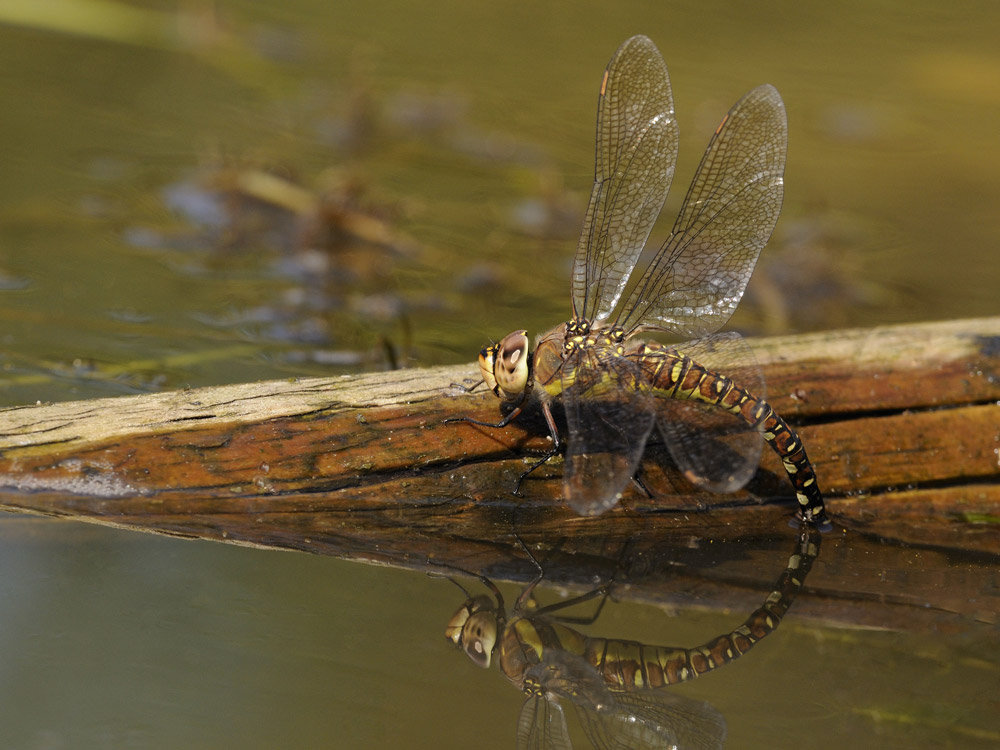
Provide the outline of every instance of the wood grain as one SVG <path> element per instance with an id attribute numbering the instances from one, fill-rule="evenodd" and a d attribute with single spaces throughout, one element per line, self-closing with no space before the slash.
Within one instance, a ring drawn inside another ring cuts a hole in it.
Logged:
<path id="1" fill-rule="evenodd" d="M 519 580 L 531 574 L 512 532 L 549 551 L 552 577 L 578 584 L 618 568 L 624 547 L 641 556 L 673 550 L 777 534 L 792 510 L 791 489 L 776 458 L 768 454 L 750 487 L 728 496 L 709 495 L 694 489 L 673 469 L 661 446 L 651 445 L 641 472 L 654 497 L 630 489 L 620 507 L 598 518 L 577 518 L 561 501 L 561 461 L 556 458 L 525 481 L 523 499 L 511 494 L 518 477 L 549 444 L 543 424 L 529 416 L 500 430 L 443 420 L 457 416 L 497 420 L 498 404 L 491 394 L 468 393 L 453 385 L 474 378 L 474 368 L 462 366 L 323 379 L 275 381 L 149 395 L 13 408 L 0 411 L 0 507 L 8 510 L 65 517 L 173 535 L 312 552 L 427 570 L 446 563 Z M 798 427 L 825 491 L 836 532 L 880 550 L 887 542 L 974 556 L 993 568 L 1000 557 L 1000 317 L 755 340 L 751 343 L 765 373 L 771 405 Z M 863 598 L 854 575 L 834 576 L 821 564 L 811 577 L 835 599 Z M 979 590 L 977 611 L 999 606 Z M 979 585 L 974 581 L 952 591 L 961 597 Z M 926 603 L 927 591 L 912 596 Z"/>

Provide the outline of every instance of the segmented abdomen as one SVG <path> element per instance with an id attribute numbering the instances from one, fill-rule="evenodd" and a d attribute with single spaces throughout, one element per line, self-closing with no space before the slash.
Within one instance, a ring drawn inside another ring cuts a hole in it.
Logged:
<path id="1" fill-rule="evenodd" d="M 776 629 L 800 589 L 818 552 L 818 532 L 803 531 L 798 549 L 790 558 L 787 566 L 762 606 L 753 612 L 741 626 L 700 646 L 688 649 L 648 645 L 633 641 L 587 638 L 583 655 L 598 671 L 608 687 L 625 691 L 660 687 L 686 681 L 731 662 L 749 650 L 758 642 Z"/>
<path id="2" fill-rule="evenodd" d="M 708 370 L 690 358 L 656 343 L 641 344 L 637 351 L 638 361 L 648 381 L 659 395 L 672 398 L 693 400 L 721 408 L 745 421 L 760 433 L 779 457 L 794 488 L 802 517 L 807 521 L 819 525 L 827 524 L 824 502 L 814 471 L 801 441 L 796 433 L 764 400 L 760 399 L 722 374 Z"/>

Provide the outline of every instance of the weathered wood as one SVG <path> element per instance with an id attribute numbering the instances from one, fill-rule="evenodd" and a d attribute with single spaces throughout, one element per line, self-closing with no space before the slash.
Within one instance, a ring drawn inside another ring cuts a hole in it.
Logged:
<path id="1" fill-rule="evenodd" d="M 552 575 L 568 582 L 589 580 L 619 565 L 623 547 L 648 557 L 652 550 L 684 550 L 694 538 L 714 544 L 773 533 L 790 510 L 790 488 L 774 456 L 766 455 L 759 475 L 747 489 L 724 497 L 694 491 L 670 466 L 661 447 L 651 446 L 642 472 L 655 497 L 629 492 L 620 508 L 595 519 L 575 517 L 560 501 L 560 461 L 553 460 L 526 481 L 524 500 L 510 494 L 518 476 L 548 444 L 544 428 L 528 418 L 500 430 L 442 421 L 451 416 L 496 420 L 498 405 L 492 394 L 468 394 L 451 384 L 475 377 L 472 367 L 450 367 L 351 377 L 281 381 L 72 403 L 20 407 L 0 411 L 0 507 L 179 535 L 309 551 L 423 569 L 440 562 L 518 579 L 531 574 L 513 542 L 513 528 L 531 544 L 560 545 L 551 562 Z M 837 531 L 989 556 L 1000 556 L 1000 317 L 757 340 L 751 343 L 766 374 L 771 405 L 798 426 L 825 491 Z M 850 597 L 856 583 L 851 575 L 829 580 L 821 564 L 809 581 L 839 597 Z"/>

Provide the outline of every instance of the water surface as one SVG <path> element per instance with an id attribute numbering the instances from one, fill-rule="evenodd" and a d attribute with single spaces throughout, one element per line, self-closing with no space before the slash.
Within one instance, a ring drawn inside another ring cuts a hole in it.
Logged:
<path id="1" fill-rule="evenodd" d="M 995 5 L 848 3 L 812 7 L 783 1 L 735 10 L 730 3 L 616 4 L 314 3 L 301 0 L 276 8 L 226 1 L 207 8 L 75 3 L 76 12 L 0 25 L 0 165 L 0 403 L 13 405 L 302 375 L 470 361 L 483 342 L 522 325 L 535 332 L 566 318 L 573 235 L 592 177 L 594 107 L 602 66 L 625 37 L 642 32 L 656 41 L 670 68 L 682 139 L 675 188 L 655 236 L 663 236 L 712 129 L 737 97 L 763 81 L 779 87 L 789 112 L 790 145 L 783 216 L 733 325 L 747 332 L 799 331 L 995 314 L 1000 268 L 1000 144 L 995 137 L 1000 101 Z M 70 523 L 12 517 L 0 518 L 0 741 L 11 748 L 435 747 L 512 747 L 520 696 L 497 673 L 482 673 L 446 645 L 441 632 L 461 593 L 440 579 L 326 559 L 172 540 Z M 716 705 L 729 724 L 730 747 L 920 747 L 991 747 L 1000 739 L 996 612 L 949 619 L 947 628 L 849 628 L 793 610 L 780 630 L 744 659 L 679 691 Z M 400 246 L 362 252 L 327 279 L 322 258 L 296 253 L 296 234 L 273 222 L 238 237 L 219 229 L 219 206 L 184 188 L 221 165 L 267 169 L 312 190 L 353 180 L 363 187 L 361 207 L 397 232 Z M 694 608 L 677 613 L 622 603 L 598 621 L 603 633 L 691 645 L 737 624 L 745 613 Z M 847 539 L 824 551 L 871 577 Z"/>

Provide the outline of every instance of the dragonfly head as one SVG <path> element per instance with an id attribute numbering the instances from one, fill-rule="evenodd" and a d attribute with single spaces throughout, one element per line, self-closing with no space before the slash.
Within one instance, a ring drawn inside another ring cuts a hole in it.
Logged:
<path id="1" fill-rule="evenodd" d="M 530 343 L 525 330 L 511 332 L 499 342 L 483 348 L 479 356 L 479 364 L 482 376 L 486 384 L 499 398 L 513 399 L 521 396 L 527 388 L 530 374 Z"/>
<path id="2" fill-rule="evenodd" d="M 480 667 L 489 668 L 498 633 L 498 614 L 495 604 L 489 596 L 482 595 L 468 599 L 449 621 L 445 633 L 446 637 L 463 649 L 472 661 Z"/>

